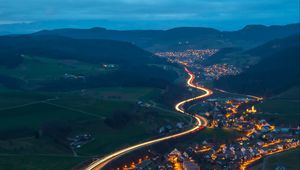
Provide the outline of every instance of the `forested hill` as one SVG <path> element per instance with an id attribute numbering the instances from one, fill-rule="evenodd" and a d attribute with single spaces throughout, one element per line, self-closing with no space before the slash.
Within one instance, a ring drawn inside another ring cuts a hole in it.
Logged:
<path id="1" fill-rule="evenodd" d="M 82 39 L 75 39 L 57 36 L 33 36 L 28 35 L 24 36 L 4 36 L 0 37 L 0 65 L 4 65 L 12 67 L 16 66 L 22 62 L 22 55 L 26 55 L 44 57 L 56 59 L 72 59 L 88 63 L 103 63 L 126 64 L 132 64 L 155 63 L 162 61 L 156 57 L 154 57 L 151 53 L 137 47 L 131 43 L 118 41 L 108 40 Z"/>
<path id="2" fill-rule="evenodd" d="M 236 67 L 243 68 L 250 66 L 255 64 L 261 60 L 279 52 L 287 48 L 293 47 L 295 46 L 299 46 L 299 34 L 294 34 L 287 37 L 275 39 L 261 45 L 248 50 L 244 50 L 241 48 L 224 48 L 220 49 L 217 53 L 205 60 L 203 64 L 206 65 L 218 64 L 229 63 L 235 65 Z"/>
<path id="3" fill-rule="evenodd" d="M 24 35 L 22 36 L 4 36 L 0 37 L 0 85 L 13 89 L 34 90 L 69 90 L 114 86 L 141 86 L 163 88 L 172 83 L 177 77 L 176 72 L 166 68 L 171 65 L 166 61 L 130 43 L 118 41 L 110 40 L 82 39 L 75 39 L 52 35 L 38 36 Z"/>
<path id="4" fill-rule="evenodd" d="M 299 65 L 300 61 L 299 59 L 300 57 L 299 35 L 294 35 L 284 39 L 272 41 L 249 51 L 253 54 L 261 56 L 264 56 L 261 61 L 257 64 L 246 70 L 241 74 L 237 76 L 230 76 L 224 77 L 214 83 L 216 86 L 227 90 L 240 92 L 241 93 L 254 94 L 266 96 L 270 96 L 284 91 L 294 86 L 299 85 L 300 71 Z"/>
<path id="5" fill-rule="evenodd" d="M 126 41 L 131 42 L 141 47 L 152 51 L 173 50 L 179 50 L 193 48 L 216 48 L 237 47 L 250 48 L 259 45 L 276 38 L 282 38 L 294 34 L 299 33 L 299 24 L 290 24 L 281 26 L 277 25 L 272 26 L 256 25 L 250 25 L 246 26 L 242 29 L 235 31 L 221 31 L 213 28 L 197 27 L 180 27 L 167 30 L 111 30 L 103 28 L 79 29 L 67 29 L 45 30 L 32 34 L 35 35 L 57 35 L 81 39 L 105 39 Z"/>

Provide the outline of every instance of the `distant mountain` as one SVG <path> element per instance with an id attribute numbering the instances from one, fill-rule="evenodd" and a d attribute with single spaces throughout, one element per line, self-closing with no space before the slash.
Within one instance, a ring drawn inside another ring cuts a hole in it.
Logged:
<path id="1" fill-rule="evenodd" d="M 300 53 L 299 55 L 300 47 L 299 43 L 300 39 L 300 35 L 295 35 L 282 39 L 278 39 L 267 43 L 263 45 L 248 51 L 247 52 L 252 55 L 260 56 L 261 60 L 255 65 L 246 70 L 239 75 L 235 76 L 230 76 L 224 77 L 214 83 L 217 87 L 232 91 L 249 94 L 254 94 L 267 96 L 271 96 L 287 90 L 289 88 L 299 84 L 300 82 L 299 77 L 300 79 Z"/>
<path id="2" fill-rule="evenodd" d="M 142 25 L 139 25 L 135 23 L 130 22 L 126 21 L 121 22 L 117 21 L 105 20 L 85 20 L 87 19 L 82 20 L 78 19 L 80 20 L 50 20 L 42 21 L 30 22 L 18 23 L 4 24 L 0 24 L 0 35 L 17 34 L 28 34 L 42 30 L 46 29 L 50 29 L 71 28 L 84 28 L 86 29 L 94 27 L 98 25 L 104 26 L 110 28 L 121 29 L 127 29 L 129 28 L 124 28 L 124 24 L 130 26 L 130 28 L 134 28 L 133 25 L 137 28 L 143 28 Z"/>
<path id="3" fill-rule="evenodd" d="M 169 28 L 173 28 L 186 25 L 195 26 L 202 25 L 206 25 L 206 24 L 193 21 L 180 20 L 168 20 L 166 23 L 166 20 L 139 20 L 138 22 L 135 20 L 127 20 L 123 18 L 119 20 L 91 19 L 79 19 L 65 20 L 61 19 L 55 20 L 49 20 L 29 22 L 19 23 L 14 23 L 0 24 L 0 35 L 17 34 L 27 34 L 47 29 L 75 28 L 82 29 L 87 29 L 95 27 L 104 27 L 108 29 L 121 30 L 164 30 Z M 232 29 L 231 24 L 227 24 L 227 27 L 222 27 L 222 29 Z"/>
<path id="4" fill-rule="evenodd" d="M 18 64 L 22 61 L 21 55 L 25 55 L 36 56 L 60 59 L 73 59 L 89 63 L 107 63 L 122 64 L 155 63 L 159 61 L 158 57 L 154 57 L 151 53 L 141 49 L 130 43 L 110 40 L 74 39 L 69 38 L 65 37 L 53 36 L 35 36 L 26 35 L 22 36 L 4 36 L 0 37 L 0 65 L 14 66 Z"/>
<path id="5" fill-rule="evenodd" d="M 166 30 L 134 30 L 124 31 L 110 30 L 103 28 L 81 29 L 68 29 L 46 30 L 35 33 L 32 35 L 57 35 L 80 39 L 106 39 L 126 41 L 131 42 L 143 48 L 153 51 L 180 50 L 190 48 L 216 48 L 239 47 L 249 48 L 266 42 L 276 38 L 282 38 L 294 34 L 299 33 L 299 24 L 288 24 L 290 25 L 277 26 L 249 25 L 242 29 L 237 31 L 220 31 L 212 28 L 196 27 L 182 27 Z"/>
<path id="6" fill-rule="evenodd" d="M 299 33 L 300 26 L 299 22 L 298 24 L 292 24 L 280 26 L 280 25 L 267 26 L 261 25 L 248 25 L 246 26 L 242 29 L 237 31 L 231 32 L 227 32 L 227 33 L 226 37 L 232 40 L 239 41 L 245 41 L 245 39 L 248 43 L 265 42 L 278 38 L 283 38 L 290 35 Z"/>

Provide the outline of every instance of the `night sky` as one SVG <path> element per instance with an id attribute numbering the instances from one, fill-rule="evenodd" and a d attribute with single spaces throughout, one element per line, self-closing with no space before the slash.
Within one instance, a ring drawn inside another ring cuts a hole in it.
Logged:
<path id="1" fill-rule="evenodd" d="M 0 0 L 0 24 L 4 24 L 28 22 L 67 20 L 76 20 L 107 21 L 116 23 L 120 23 L 119 28 L 129 29 L 134 28 L 134 24 L 140 25 L 144 28 L 167 28 L 177 26 L 202 26 L 213 27 L 223 29 L 236 29 L 248 24 L 263 24 L 267 25 L 295 23 L 299 21 L 299 0 L 208 0 Z"/>

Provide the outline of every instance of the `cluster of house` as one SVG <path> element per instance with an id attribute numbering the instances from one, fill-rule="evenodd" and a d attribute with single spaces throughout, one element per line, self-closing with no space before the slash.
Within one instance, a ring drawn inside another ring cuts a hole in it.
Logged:
<path id="1" fill-rule="evenodd" d="M 158 133 L 161 134 L 171 133 L 182 129 L 183 127 L 184 129 L 184 124 L 185 126 L 184 122 L 178 122 L 174 125 L 176 126 L 168 125 L 166 125 L 159 128 Z"/>
<path id="2" fill-rule="evenodd" d="M 150 107 L 153 105 L 151 103 L 140 101 L 137 102 L 138 106 L 145 107 Z"/>
<path id="3" fill-rule="evenodd" d="M 77 147 L 77 149 L 82 147 L 84 145 L 90 142 L 94 139 L 91 134 L 87 133 L 82 134 L 76 135 L 72 137 L 68 137 L 67 139 L 69 142 L 70 147 L 74 149 L 76 149 Z"/>
<path id="4" fill-rule="evenodd" d="M 184 152 L 182 153 L 178 150 L 176 148 L 168 154 L 167 157 L 168 162 L 171 163 L 171 167 L 169 163 L 170 168 L 174 169 L 175 170 L 200 170 L 200 168 L 196 162 L 189 156 L 188 152 Z M 164 170 L 163 169 L 162 166 L 160 169 Z"/>
<path id="5" fill-rule="evenodd" d="M 197 63 L 202 61 L 206 59 L 206 58 L 215 54 L 218 50 L 216 49 L 187 49 L 189 50 L 181 51 L 176 51 L 158 52 L 154 54 L 157 55 L 157 56 L 167 58 L 169 62 L 174 63 L 178 63 L 186 65 L 197 65 Z M 195 62 L 196 61 L 198 62 Z"/>
<path id="6" fill-rule="evenodd" d="M 140 170 L 145 169 L 149 169 L 168 170 L 200 170 L 200 166 L 189 156 L 189 152 L 191 152 L 190 148 L 183 152 L 180 151 L 175 148 L 175 149 L 168 153 L 162 156 L 156 156 L 151 159 L 146 160 L 142 162 L 134 168 L 132 169 Z"/>
<path id="7" fill-rule="evenodd" d="M 226 144 L 209 143 L 205 141 L 201 144 L 194 147 L 194 151 L 198 154 L 200 160 L 206 163 L 210 163 L 213 165 L 222 169 L 236 169 L 250 164 L 251 162 L 264 156 L 290 149 L 299 146 L 300 142 L 299 138 L 300 132 L 300 127 L 296 128 L 285 128 L 272 126 L 265 119 L 259 120 L 253 116 L 257 111 L 254 106 L 243 111 L 238 110 L 240 105 L 244 102 L 240 100 L 234 100 L 223 102 L 222 104 L 218 101 L 213 100 L 208 104 L 212 107 L 212 111 L 205 114 L 210 121 L 209 128 L 223 128 L 234 129 L 240 131 L 242 135 L 237 139 Z"/>
<path id="8" fill-rule="evenodd" d="M 291 149 L 300 146 L 300 127 L 294 128 L 276 127 L 263 119 L 258 119 L 254 116 L 258 111 L 254 106 L 246 109 L 240 109 L 241 103 L 253 102 L 248 100 L 250 99 L 240 98 L 241 99 L 229 100 L 210 99 L 201 104 L 208 106 L 210 111 L 203 113 L 203 115 L 210 121 L 208 128 L 220 128 L 233 129 L 240 132 L 238 138 L 229 139 L 226 143 L 222 143 L 212 140 L 205 140 L 198 143 L 196 142 L 188 147 L 182 152 L 176 149 L 164 155 L 158 154 L 151 159 L 143 161 L 134 168 L 137 169 L 143 169 L 178 170 L 197 170 L 201 168 L 210 169 L 244 169 L 256 161 L 265 156 Z M 172 126 L 168 125 L 160 128 L 158 132 L 163 133 L 167 130 L 173 130 Z M 175 125 L 179 128 L 183 128 L 184 124 L 180 122 Z"/>
<path id="9" fill-rule="evenodd" d="M 109 68 L 107 69 L 111 68 L 115 68 L 119 66 L 116 64 L 102 64 L 103 69 L 104 68 Z"/>
<path id="10" fill-rule="evenodd" d="M 228 64 L 213 64 L 215 65 L 208 66 L 204 68 L 204 75 L 206 80 L 215 80 L 220 78 L 221 77 L 229 75 L 236 75 L 240 73 L 242 71 L 236 67 L 232 65 Z"/>
<path id="11" fill-rule="evenodd" d="M 72 80 L 77 79 L 85 79 L 85 76 L 71 74 L 69 73 L 65 73 L 63 76 L 64 79 L 69 79 L 71 80 L 74 79 Z"/>
<path id="12" fill-rule="evenodd" d="M 199 164 L 210 164 L 215 168 L 226 169 L 238 169 L 241 167 L 241 163 L 246 162 L 254 158 L 269 155 L 272 153 L 279 152 L 292 148 L 300 145 L 299 140 L 292 138 L 264 138 L 258 139 L 254 141 L 250 141 L 242 137 L 231 143 L 227 144 L 223 144 L 209 143 L 205 141 L 198 145 L 194 146 L 194 151 L 197 155 L 195 158 L 200 161 Z"/>

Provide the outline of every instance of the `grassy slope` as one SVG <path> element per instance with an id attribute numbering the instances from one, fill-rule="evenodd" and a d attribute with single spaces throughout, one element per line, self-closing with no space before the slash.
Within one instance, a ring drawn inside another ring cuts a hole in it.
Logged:
<path id="1" fill-rule="evenodd" d="M 101 117 L 109 117 L 114 111 L 121 110 L 131 112 L 136 106 L 136 100 L 148 101 L 154 99 L 160 94 L 160 90 L 149 88 L 119 88 L 101 88 L 92 90 L 54 93 L 31 93 L 14 91 L 1 89 L 2 96 L 0 102 L 0 113 L 1 117 L 0 124 L 1 133 L 2 137 L 9 136 L 9 140 L 0 139 L 0 169 L 12 166 L 12 169 L 55 169 L 59 164 L 61 169 L 67 169 L 75 165 L 84 160 L 87 160 L 89 155 L 102 155 L 111 152 L 117 148 L 123 147 L 151 137 L 156 134 L 159 127 L 169 122 L 177 122 L 182 120 L 182 115 L 169 112 L 164 112 L 160 110 L 140 108 L 134 114 L 140 117 L 145 117 L 145 120 L 141 119 L 138 121 L 130 123 L 120 129 L 115 129 L 106 125 Z M 88 132 L 93 134 L 95 140 L 77 150 L 78 154 L 84 156 L 84 159 L 72 157 L 72 152 L 46 135 L 36 138 L 30 133 L 23 132 L 22 128 L 30 132 L 39 130 L 42 126 L 49 122 L 56 122 L 66 123 L 75 130 L 70 133 L 75 134 L 82 132 Z M 46 99 L 58 97 L 56 100 L 46 101 L 50 103 L 39 103 L 36 101 L 43 101 Z M 54 103 L 71 109 L 58 107 L 50 104 Z M 17 108 L 6 109 L 13 106 L 17 106 Z M 30 105 L 21 106 L 25 103 Z M 26 165 L 21 162 L 28 162 Z M 60 156 L 65 156 L 61 160 Z M 50 154 L 58 154 L 54 156 Z M 79 111 L 70 110 L 75 109 Z"/>
<path id="2" fill-rule="evenodd" d="M 24 61 L 18 66 L 14 68 L 0 67 L 0 73 L 4 75 L 8 75 L 25 80 L 47 80 L 57 78 L 63 76 L 65 73 L 78 75 L 87 75 L 101 73 L 105 73 L 105 70 L 100 67 L 100 65 L 87 64 L 82 62 L 80 62 L 73 60 L 58 60 L 46 58 L 28 56 L 24 56 Z"/>
<path id="3" fill-rule="evenodd" d="M 5 156 L 0 155 L 0 167 L 1 169 L 5 169 L 20 170 L 18 169 L 27 170 L 42 170 L 40 169 L 47 170 L 63 170 L 70 169 L 79 162 L 86 160 L 88 158 L 82 157 L 62 156 L 46 156 L 16 155 L 18 156 L 12 155 L 3 155 Z"/>
<path id="4" fill-rule="evenodd" d="M 154 58 L 152 54 L 146 51 L 141 49 L 130 43 L 117 41 L 107 40 L 85 39 L 73 39 L 64 37 L 54 36 L 41 36 L 22 35 L 18 36 L 0 36 L 0 53 L 1 61 L 1 65 L 12 66 L 16 66 L 16 64 L 7 64 L 7 60 L 14 58 L 19 58 L 19 55 L 22 54 L 32 56 L 40 56 L 48 58 L 61 59 L 70 59 L 84 62 L 89 63 L 95 63 L 99 64 L 104 63 L 113 63 L 122 64 L 133 63 L 137 64 L 150 63 L 155 63 L 161 61 L 160 59 Z"/>
<path id="5" fill-rule="evenodd" d="M 298 147 L 298 149 L 285 152 L 273 155 L 265 158 L 261 163 L 250 168 L 252 170 L 272 170 L 276 168 L 278 166 L 283 166 L 289 170 L 296 170 L 300 169 L 300 164 L 299 160 L 300 156 L 300 150 Z"/>
<path id="6" fill-rule="evenodd" d="M 261 110 L 265 112 L 270 112 L 271 114 L 262 115 L 262 117 L 268 118 L 271 119 L 275 117 L 276 119 L 275 121 L 279 123 L 283 123 L 295 125 L 299 124 L 300 108 L 300 92 L 299 94 L 300 86 L 296 86 L 270 99 L 268 99 L 261 104 L 258 104 L 257 107 Z M 274 113 L 279 113 L 275 115 L 274 114 Z"/>

